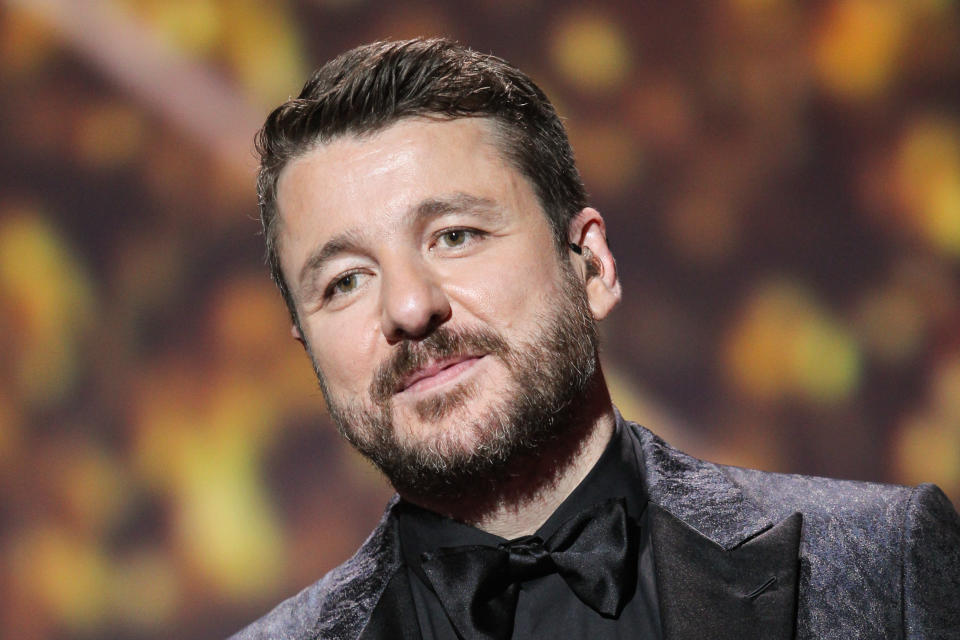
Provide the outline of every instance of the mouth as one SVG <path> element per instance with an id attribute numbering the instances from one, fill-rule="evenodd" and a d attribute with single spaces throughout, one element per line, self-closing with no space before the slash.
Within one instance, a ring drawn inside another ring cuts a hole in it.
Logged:
<path id="1" fill-rule="evenodd" d="M 403 378 L 397 388 L 397 393 L 418 393 L 428 391 L 459 378 L 464 375 L 476 365 L 484 356 L 476 356 L 464 355 L 430 362 Z"/>

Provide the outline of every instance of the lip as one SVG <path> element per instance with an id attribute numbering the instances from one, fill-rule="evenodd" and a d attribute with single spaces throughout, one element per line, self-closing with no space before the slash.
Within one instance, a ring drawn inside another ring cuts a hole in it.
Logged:
<path id="1" fill-rule="evenodd" d="M 483 357 L 465 355 L 431 362 L 404 378 L 399 386 L 398 393 L 417 393 L 427 391 L 456 379 L 465 374 L 475 366 Z"/>

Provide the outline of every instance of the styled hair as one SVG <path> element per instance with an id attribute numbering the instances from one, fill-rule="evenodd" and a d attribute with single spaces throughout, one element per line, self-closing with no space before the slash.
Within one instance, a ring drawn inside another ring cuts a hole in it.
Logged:
<path id="1" fill-rule="evenodd" d="M 323 65 L 308 80 L 297 98 L 289 100 L 272 111 L 256 137 L 256 148 L 261 158 L 257 186 L 261 221 L 265 235 L 267 264 L 295 323 L 299 326 L 294 300 L 280 267 L 277 242 L 278 232 L 277 185 L 279 174 L 292 159 L 344 135 L 357 136 L 377 132 L 401 119 L 418 116 L 446 119 L 484 116 L 494 123 L 498 145 L 507 160 L 529 180 L 552 228 L 559 252 L 566 248 L 568 222 L 586 206 L 586 195 L 565 130 L 549 99 L 526 74 L 499 57 L 480 53 L 443 38 L 375 42 L 347 51 Z"/>

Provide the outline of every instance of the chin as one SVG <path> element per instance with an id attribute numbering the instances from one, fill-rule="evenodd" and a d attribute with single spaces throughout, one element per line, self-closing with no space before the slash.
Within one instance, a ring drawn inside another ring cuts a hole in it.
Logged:
<path id="1" fill-rule="evenodd" d="M 485 433 L 483 416 L 490 407 L 480 397 L 475 384 L 462 384 L 452 390 L 428 395 L 411 404 L 394 410 L 394 426 L 398 443 L 409 450 L 427 450 L 441 454 L 470 455 L 478 447 L 483 446 L 483 440 L 494 435 Z"/>

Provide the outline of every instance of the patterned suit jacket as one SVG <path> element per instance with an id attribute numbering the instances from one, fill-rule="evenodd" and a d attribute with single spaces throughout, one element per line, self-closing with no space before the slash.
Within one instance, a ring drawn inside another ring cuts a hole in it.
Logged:
<path id="1" fill-rule="evenodd" d="M 624 421 L 621 426 L 639 440 L 645 464 L 649 517 L 664 640 L 774 640 L 960 640 L 960 519 L 945 495 L 930 483 L 914 488 L 764 472 L 709 463 L 676 451 L 648 430 Z M 377 528 L 352 558 L 230 639 L 235 640 L 345 640 L 420 637 L 398 542 L 393 500 Z"/>

